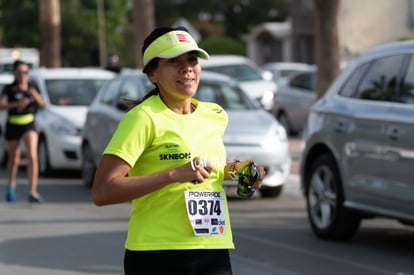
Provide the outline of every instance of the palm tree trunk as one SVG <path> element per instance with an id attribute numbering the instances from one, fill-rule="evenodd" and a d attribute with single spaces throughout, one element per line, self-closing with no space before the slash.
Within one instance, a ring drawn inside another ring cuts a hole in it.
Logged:
<path id="1" fill-rule="evenodd" d="M 61 67 L 60 44 L 60 30 L 61 26 L 60 11 L 60 5 L 59 0 L 40 0 L 39 3 L 39 11 L 40 25 L 42 46 L 40 52 L 40 65 L 48 67 Z"/>
<path id="2" fill-rule="evenodd" d="M 155 24 L 154 5 L 153 0 L 133 0 L 133 13 L 134 39 L 135 43 L 136 63 L 137 68 L 143 68 L 143 63 L 141 53 L 143 42 L 145 38 L 154 28 Z"/>
<path id="3" fill-rule="evenodd" d="M 318 68 L 317 75 L 317 90 L 318 98 L 322 97 L 334 79 L 335 79 L 339 72 L 339 49 L 337 19 L 339 4 L 340 0 L 314 0 L 315 10 L 315 46 L 316 64 Z"/>

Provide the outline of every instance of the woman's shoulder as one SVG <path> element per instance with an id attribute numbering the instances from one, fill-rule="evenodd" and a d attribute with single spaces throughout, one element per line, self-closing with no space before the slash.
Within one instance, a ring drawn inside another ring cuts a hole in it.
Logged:
<path id="1" fill-rule="evenodd" d="M 218 104 L 213 102 L 197 101 L 199 102 L 198 104 L 204 108 L 211 111 L 215 113 L 225 113 L 224 109 Z"/>

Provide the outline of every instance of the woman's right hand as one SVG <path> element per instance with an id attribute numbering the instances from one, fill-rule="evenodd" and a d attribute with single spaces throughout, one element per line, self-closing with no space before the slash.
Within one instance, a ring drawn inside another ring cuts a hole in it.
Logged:
<path id="1" fill-rule="evenodd" d="M 191 182 L 200 183 L 204 182 L 205 179 L 209 177 L 213 168 L 213 165 L 208 161 L 202 158 L 198 157 L 196 157 L 186 164 L 176 169 L 177 171 L 177 177 L 179 182 Z"/>

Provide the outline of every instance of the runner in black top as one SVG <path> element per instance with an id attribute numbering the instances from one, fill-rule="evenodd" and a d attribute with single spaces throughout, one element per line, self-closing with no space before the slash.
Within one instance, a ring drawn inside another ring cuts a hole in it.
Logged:
<path id="1" fill-rule="evenodd" d="M 28 170 L 27 168 L 30 189 L 28 199 L 31 202 L 41 202 L 43 199 L 37 191 L 38 177 L 38 166 L 37 153 L 38 135 L 35 129 L 35 114 L 38 108 L 44 107 L 44 101 L 36 87 L 29 84 L 29 65 L 22 61 L 15 61 L 13 70 L 15 78 L 13 83 L 5 86 L 0 96 L 0 109 L 7 110 L 7 118 L 5 130 L 5 136 L 8 154 L 8 163 L 7 167 L 8 173 L 8 184 L 6 196 L 6 201 L 11 202 L 15 200 L 16 177 L 20 159 L 20 139 L 23 139 L 27 150 Z"/>

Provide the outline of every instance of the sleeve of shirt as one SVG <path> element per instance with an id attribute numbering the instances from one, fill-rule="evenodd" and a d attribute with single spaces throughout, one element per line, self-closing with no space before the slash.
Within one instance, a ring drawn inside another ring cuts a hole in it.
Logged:
<path id="1" fill-rule="evenodd" d="M 104 154 L 111 154 L 117 156 L 127 162 L 132 168 L 143 152 L 152 142 L 154 132 L 152 119 L 150 117 L 147 113 L 136 107 L 127 112 L 120 122 L 109 143 L 104 151 Z"/>

